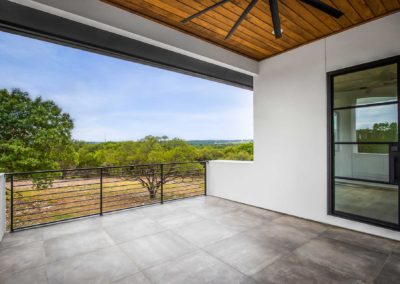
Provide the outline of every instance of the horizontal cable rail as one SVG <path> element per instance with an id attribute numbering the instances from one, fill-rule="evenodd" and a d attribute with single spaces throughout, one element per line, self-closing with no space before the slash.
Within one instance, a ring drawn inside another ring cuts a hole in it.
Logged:
<path id="1" fill-rule="evenodd" d="M 6 176 L 7 228 L 12 231 L 58 222 L 96 215 L 153 204 L 161 204 L 165 201 L 169 201 L 206 194 L 206 162 L 179 162 L 175 163 L 144 164 L 136 165 L 72 169 L 8 173 Z"/>

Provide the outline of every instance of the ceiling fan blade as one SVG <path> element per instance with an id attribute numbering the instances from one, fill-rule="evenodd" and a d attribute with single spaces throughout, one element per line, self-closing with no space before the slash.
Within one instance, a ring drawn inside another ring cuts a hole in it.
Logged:
<path id="1" fill-rule="evenodd" d="M 339 18 L 345 14 L 339 10 L 332 7 L 326 4 L 319 0 L 300 0 L 300 1 L 305 3 L 328 14 L 336 18 Z"/>
<path id="2" fill-rule="evenodd" d="M 269 4 L 272 18 L 274 31 L 274 34 L 276 38 L 280 38 L 282 37 L 280 21 L 278 5 L 278 1 L 276 0 L 269 0 Z"/>
<path id="3" fill-rule="evenodd" d="M 227 2 L 232 1 L 230 0 L 223 0 L 221 1 L 220 1 L 211 6 L 208 7 L 190 16 L 181 21 L 181 23 L 185 23 L 213 9 L 222 5 Z"/>
<path id="4" fill-rule="evenodd" d="M 255 5 L 256 4 L 258 0 L 252 0 L 246 8 L 239 18 L 233 26 L 225 38 L 225 39 L 229 39 L 240 24 L 245 18 L 247 15 Z"/>

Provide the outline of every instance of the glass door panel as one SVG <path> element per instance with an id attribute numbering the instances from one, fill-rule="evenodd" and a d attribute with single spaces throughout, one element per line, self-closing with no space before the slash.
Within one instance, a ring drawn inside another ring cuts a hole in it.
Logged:
<path id="1" fill-rule="evenodd" d="M 339 145 L 338 149 L 335 153 L 335 177 L 354 179 L 369 181 L 377 181 L 387 183 L 389 183 L 390 178 L 389 163 L 389 145 L 373 144 L 364 144 L 360 145 L 354 144 L 345 144 L 343 145 Z"/>
<path id="2" fill-rule="evenodd" d="M 397 62 L 386 65 L 338 75 L 332 77 L 332 97 L 333 106 L 331 112 L 333 153 L 332 178 L 333 184 L 332 199 L 333 213 L 340 215 L 346 215 L 351 218 L 386 224 L 399 224 L 399 186 L 400 154 L 398 126 L 399 120 L 398 107 L 398 85 Z"/>
<path id="3" fill-rule="evenodd" d="M 351 181 L 335 178 L 335 209 L 336 211 L 348 213 L 359 216 L 396 224 L 398 223 L 398 187 L 395 185 Z"/>
<path id="4" fill-rule="evenodd" d="M 386 102 L 397 101 L 397 64 L 395 63 L 384 66 L 377 67 L 336 76 L 333 79 L 333 87 L 335 92 L 334 101 L 334 108 L 366 105 Z"/>

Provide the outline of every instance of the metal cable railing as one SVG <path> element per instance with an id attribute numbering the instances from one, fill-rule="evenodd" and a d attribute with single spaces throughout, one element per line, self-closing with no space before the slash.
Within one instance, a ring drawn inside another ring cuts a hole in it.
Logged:
<path id="1" fill-rule="evenodd" d="M 90 168 L 77 169 L 6 173 L 7 228 L 11 231 L 73 219 L 142 206 L 160 203 L 167 201 L 206 194 L 206 162 L 185 162 L 181 163 L 168 163 Z"/>

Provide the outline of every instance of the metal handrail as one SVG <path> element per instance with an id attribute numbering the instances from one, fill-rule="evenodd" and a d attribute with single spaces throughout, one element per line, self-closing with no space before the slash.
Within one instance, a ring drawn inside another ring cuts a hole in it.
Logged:
<path id="1" fill-rule="evenodd" d="M 32 171 L 22 172 L 17 172 L 5 173 L 5 175 L 21 175 L 26 174 L 47 173 L 62 172 L 81 171 L 95 170 L 104 169 L 113 169 L 124 168 L 137 167 L 148 166 L 169 165 L 190 164 L 204 163 L 208 163 L 208 161 L 198 161 L 194 162 L 177 162 L 165 163 L 143 164 L 137 164 L 118 166 L 106 166 L 102 167 L 80 168 L 69 169 L 49 170 Z"/>
<path id="2" fill-rule="evenodd" d="M 187 198 L 199 195 L 206 195 L 207 169 L 207 161 L 198 162 L 182 162 L 147 164 L 137 164 L 122 166 L 113 166 L 56 170 L 49 170 L 6 173 L 7 187 L 9 206 L 9 227 L 11 232 L 18 230 L 60 222 L 89 216 L 102 215 L 106 213 L 147 205 L 158 204 L 177 199 Z M 144 185 L 142 179 L 146 176 L 146 172 L 121 172 L 121 176 L 116 172 L 109 172 L 110 169 L 135 169 L 149 166 L 151 177 L 155 179 L 155 185 L 154 192 Z M 49 177 L 54 180 L 47 181 L 47 177 L 40 176 L 40 174 L 53 173 L 66 173 L 76 172 L 76 175 L 64 175 L 60 177 Z M 34 189 L 34 179 L 42 179 L 48 183 L 46 187 Z M 109 183 L 108 178 L 120 179 L 121 185 L 111 186 L 104 186 Z M 188 168 L 178 166 L 191 164 L 203 166 L 198 168 Z M 93 207 L 87 210 L 70 212 L 71 209 L 83 208 L 88 206 Z M 90 177 L 84 178 L 88 174 L 84 171 L 95 171 Z M 191 180 L 183 182 L 177 182 L 181 179 L 190 178 Z M 17 187 L 27 187 L 28 190 L 17 190 Z M 49 195 L 55 198 L 40 199 Z M 52 212 L 59 212 L 63 214 L 52 215 Z M 85 184 L 87 180 L 93 180 L 93 182 Z M 108 195 L 116 192 L 120 193 L 116 195 Z M 80 206 L 68 206 L 76 203 Z M 134 187 L 130 189 L 125 188 L 132 185 Z M 166 169 L 165 166 L 175 166 Z M 85 194 L 74 195 L 77 192 Z M 79 200 L 69 199 L 78 197 Z M 27 174 L 26 178 L 20 177 Z M 61 194 L 66 196 L 56 197 Z M 67 195 L 73 193 L 72 197 Z M 18 200 L 23 200 L 21 204 Z M 91 204 L 81 204 L 88 202 Z M 96 199 L 98 202 L 93 203 Z"/>

